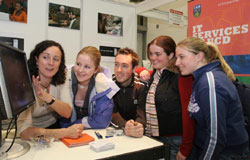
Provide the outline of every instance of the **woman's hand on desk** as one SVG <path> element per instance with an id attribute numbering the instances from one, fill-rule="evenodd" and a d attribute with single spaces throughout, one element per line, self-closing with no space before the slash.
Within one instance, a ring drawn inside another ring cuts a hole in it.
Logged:
<path id="1" fill-rule="evenodd" d="M 66 136 L 65 137 L 71 138 L 75 138 L 80 137 L 84 128 L 84 125 L 82 124 L 75 124 L 67 128 L 66 129 Z"/>
<path id="2" fill-rule="evenodd" d="M 140 123 L 134 121 L 134 120 L 130 120 L 126 122 L 124 132 L 125 130 L 125 135 L 127 136 L 138 137 L 138 138 L 143 136 L 144 130 L 143 125 Z"/>

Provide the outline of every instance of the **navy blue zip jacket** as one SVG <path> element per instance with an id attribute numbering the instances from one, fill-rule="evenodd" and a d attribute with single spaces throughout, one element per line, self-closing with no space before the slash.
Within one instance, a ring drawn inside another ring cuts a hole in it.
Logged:
<path id="1" fill-rule="evenodd" d="M 199 159 L 218 159 L 220 153 L 224 153 L 237 154 L 242 152 L 248 145 L 248 136 L 244 126 L 244 121 L 241 104 L 237 91 L 231 80 L 228 78 L 222 69 L 219 61 L 215 61 L 204 66 L 196 70 L 193 74 L 194 77 L 193 90 L 188 109 L 190 116 L 196 120 L 196 128 L 194 141 L 194 145 L 201 150 L 201 154 L 199 155 Z"/>

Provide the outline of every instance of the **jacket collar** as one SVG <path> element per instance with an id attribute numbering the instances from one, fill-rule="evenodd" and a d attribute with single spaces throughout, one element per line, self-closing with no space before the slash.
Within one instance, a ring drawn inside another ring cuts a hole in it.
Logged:
<path id="1" fill-rule="evenodd" d="M 89 81 L 87 92 L 84 100 L 84 104 L 83 107 L 87 107 L 88 105 L 89 100 L 90 96 L 90 94 L 95 85 L 95 80 L 93 76 L 90 80 L 90 83 Z M 77 78 L 74 72 L 73 67 L 71 69 L 72 88 L 72 91 L 74 95 L 74 97 L 73 101 L 75 101 L 75 96 L 77 92 L 78 88 L 78 83 Z"/>
<path id="2" fill-rule="evenodd" d="M 216 61 L 209 63 L 199 68 L 193 72 L 193 76 L 195 80 L 196 80 L 201 77 L 204 73 L 211 71 L 220 70 L 222 70 L 220 61 L 218 60 L 217 59 Z"/>
<path id="3" fill-rule="evenodd" d="M 121 85 L 122 84 L 118 82 L 114 74 L 113 75 L 113 81 L 117 84 L 119 88 L 127 88 L 131 87 L 131 89 L 134 85 L 135 75 L 133 72 L 131 81 L 129 85 L 125 87 Z"/>

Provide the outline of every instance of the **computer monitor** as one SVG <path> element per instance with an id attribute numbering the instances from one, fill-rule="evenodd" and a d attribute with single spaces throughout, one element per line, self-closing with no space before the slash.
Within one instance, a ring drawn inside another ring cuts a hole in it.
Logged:
<path id="1" fill-rule="evenodd" d="M 28 68 L 26 54 L 22 51 L 13 47 L 0 42 L 0 121 L 7 119 L 15 117 L 30 106 L 35 102 L 35 97 L 30 76 Z M 0 137 L 1 139 L 1 131 L 2 127 L 0 122 Z M 0 148 L 2 144 L 0 142 Z M 2 138 L 0 141 L 2 143 Z"/>

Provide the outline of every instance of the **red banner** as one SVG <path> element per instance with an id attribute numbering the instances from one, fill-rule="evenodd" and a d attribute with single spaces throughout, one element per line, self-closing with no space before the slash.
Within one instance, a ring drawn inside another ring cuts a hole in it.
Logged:
<path id="1" fill-rule="evenodd" d="M 250 54 L 250 34 L 249 30 L 250 26 L 250 0 L 200 0 L 190 1 L 188 7 L 188 36 L 199 37 L 207 41 L 211 41 L 217 44 L 221 52 L 225 55 L 233 55 L 237 54 L 239 55 L 246 54 Z"/>
<path id="2" fill-rule="evenodd" d="M 250 15 L 250 0 L 195 0 L 188 3 L 188 36 L 201 38 L 207 41 L 211 41 L 218 45 L 221 52 L 226 60 L 233 69 L 236 74 L 245 76 L 250 74 Z"/>

